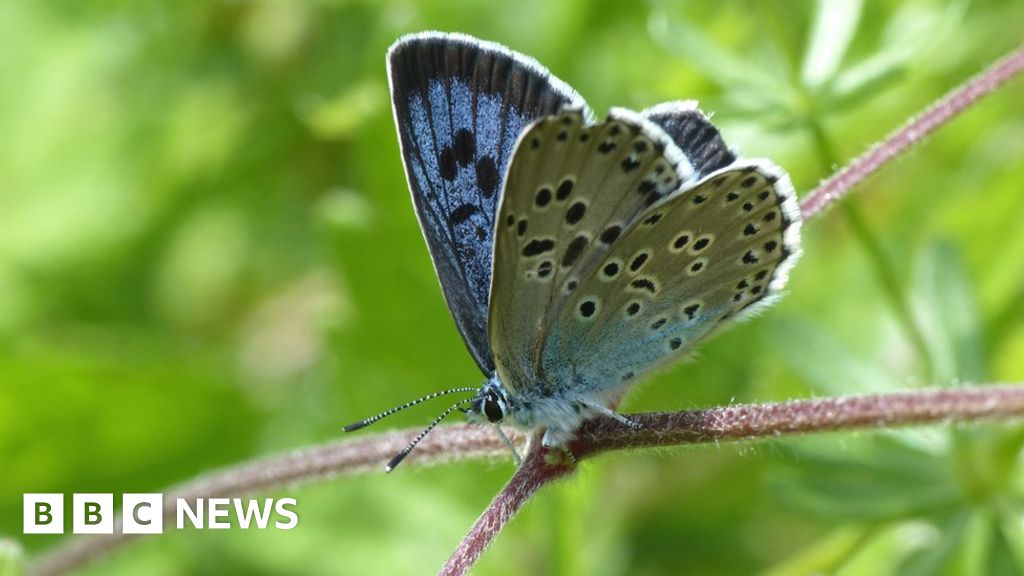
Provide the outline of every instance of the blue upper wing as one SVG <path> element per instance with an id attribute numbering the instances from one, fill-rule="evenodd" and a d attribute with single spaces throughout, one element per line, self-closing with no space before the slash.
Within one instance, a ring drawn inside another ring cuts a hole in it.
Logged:
<path id="1" fill-rule="evenodd" d="M 394 114 L 412 199 L 447 303 L 467 346 L 482 370 L 489 375 L 495 368 L 487 337 L 487 308 L 491 280 L 494 225 L 497 204 L 509 159 L 520 133 L 538 117 L 550 115 L 567 106 L 586 108 L 585 103 L 573 90 L 532 59 L 498 45 L 463 35 L 431 32 L 406 36 L 398 40 L 388 52 L 388 68 Z"/>

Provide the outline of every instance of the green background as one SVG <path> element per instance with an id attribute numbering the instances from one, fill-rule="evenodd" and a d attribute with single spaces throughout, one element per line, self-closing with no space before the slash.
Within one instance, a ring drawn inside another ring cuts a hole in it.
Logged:
<path id="1" fill-rule="evenodd" d="M 532 55 L 580 91 L 601 116 L 613 105 L 641 108 L 669 99 L 698 98 L 744 155 L 769 157 L 788 169 L 801 192 L 1020 41 L 1024 4 L 1017 1 L 820 2 L 699 2 L 271 1 L 0 1 L 0 538 L 0 567 L 58 543 L 60 536 L 21 536 L 22 492 L 153 492 L 218 467 L 336 438 L 343 424 L 430 391 L 482 381 L 446 311 L 409 201 L 390 112 L 384 65 L 385 48 L 402 33 L 430 29 L 468 32 Z M 995 424 L 850 434 L 618 454 L 585 463 L 580 473 L 537 496 L 483 557 L 477 574 L 1024 574 L 1024 483 L 1017 465 L 1024 429 Z M 1024 83 L 1017 81 L 924 143 L 805 229 L 805 253 L 781 305 L 703 345 L 695 360 L 672 367 L 627 397 L 624 411 L 667 410 L 806 397 L 1024 380 Z M 336 480 L 274 493 L 299 499 L 300 525 L 293 531 L 170 531 L 94 565 L 85 574 L 421 574 L 435 572 L 513 469 L 510 461 L 453 464 Z M 429 407 L 399 415 L 380 428 L 423 425 L 438 409 Z"/>

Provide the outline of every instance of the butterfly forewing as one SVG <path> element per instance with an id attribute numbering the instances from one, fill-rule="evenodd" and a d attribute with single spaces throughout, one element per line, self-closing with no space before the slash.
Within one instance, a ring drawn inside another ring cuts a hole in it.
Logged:
<path id="1" fill-rule="evenodd" d="M 557 112 L 566 105 L 585 109 L 585 104 L 575 92 L 531 59 L 515 54 L 500 46 L 457 34 L 426 33 L 403 37 L 388 52 L 388 67 L 394 113 L 406 172 L 416 211 L 448 306 L 467 345 L 482 370 L 488 373 L 494 369 L 487 338 L 486 322 L 495 215 L 499 189 L 514 146 L 521 133 L 534 119 Z"/>
<path id="2" fill-rule="evenodd" d="M 507 387 L 538 386 L 544 392 L 569 383 L 557 374 L 546 374 L 541 359 L 542 345 L 560 308 L 643 210 L 679 188 L 691 174 L 691 167 L 661 130 L 634 114 L 617 109 L 603 122 L 588 125 L 579 111 L 569 110 L 538 121 L 523 134 L 510 165 L 499 212 L 499 226 L 496 238 L 494 276 L 490 307 L 490 338 L 499 374 Z"/>
<path id="3" fill-rule="evenodd" d="M 765 162 L 740 160 L 646 209 L 603 258 L 595 273 L 587 277 L 562 307 L 545 345 L 544 358 L 547 371 L 568 362 L 570 371 L 592 391 L 612 389 L 686 353 L 715 330 L 756 310 L 783 287 L 787 274 L 799 252 L 799 217 L 792 188 L 785 173 Z"/>

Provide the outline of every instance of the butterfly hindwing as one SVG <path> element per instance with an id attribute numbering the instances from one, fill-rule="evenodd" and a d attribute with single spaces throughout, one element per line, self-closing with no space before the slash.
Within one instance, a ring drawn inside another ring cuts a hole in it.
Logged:
<path id="1" fill-rule="evenodd" d="M 679 188 L 691 175 L 691 168 L 664 132 L 634 113 L 614 109 L 607 120 L 589 125 L 579 110 L 569 110 L 539 120 L 523 134 L 510 164 L 499 211 L 489 323 L 491 344 L 500 378 L 511 390 L 526 385 L 544 387 L 563 385 L 562 381 L 544 374 L 541 359 L 542 344 L 558 311 L 632 222 L 648 207 Z"/>
<path id="2" fill-rule="evenodd" d="M 545 361 L 553 366 L 566 362 L 579 380 L 595 391 L 619 387 L 650 370 L 680 357 L 716 330 L 761 308 L 780 292 L 799 253 L 799 214 L 792 186 L 784 172 L 764 160 L 741 160 L 712 173 L 691 187 L 685 188 L 648 208 L 611 248 L 598 267 L 615 264 L 619 271 L 613 278 L 599 271 L 586 279 L 563 307 L 545 349 Z"/>
<path id="3" fill-rule="evenodd" d="M 499 190 L 514 146 L 522 130 L 537 118 L 555 113 L 566 105 L 585 110 L 585 102 L 570 88 L 533 60 L 494 44 L 457 34 L 423 33 L 400 38 L 388 51 L 388 71 L 394 112 L 406 173 L 416 211 L 448 306 L 469 349 L 483 371 L 490 374 L 494 365 L 487 338 L 487 307 L 491 276 L 494 221 Z"/>
<path id="4" fill-rule="evenodd" d="M 710 121 L 705 114 L 698 109 L 696 101 L 685 101 L 665 102 L 642 111 L 640 115 L 658 125 L 673 141 L 687 158 L 697 175 L 701 177 L 732 164 L 737 158 L 736 154 L 726 145 L 718 130 Z"/>

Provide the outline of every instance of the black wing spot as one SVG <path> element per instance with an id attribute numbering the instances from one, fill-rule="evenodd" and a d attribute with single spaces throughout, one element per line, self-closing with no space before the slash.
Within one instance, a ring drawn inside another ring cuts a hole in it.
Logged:
<path id="1" fill-rule="evenodd" d="M 580 222 L 586 213 L 586 203 L 579 201 L 573 204 L 566 213 L 565 220 L 567 224 L 574 225 Z"/>
<path id="2" fill-rule="evenodd" d="M 746 188 L 750 188 L 751 187 L 757 182 L 757 178 L 755 176 L 751 176 L 747 178 L 741 183 L 742 187 Z"/>
<path id="3" fill-rule="evenodd" d="M 583 132 L 580 136 L 580 141 L 582 142 L 586 142 L 589 140 L 590 136 L 588 132 Z"/>
<path id="4" fill-rule="evenodd" d="M 541 262 L 537 269 L 537 273 L 539 277 L 543 278 L 549 276 L 551 273 L 553 266 L 551 261 L 546 260 Z"/>
<path id="5" fill-rule="evenodd" d="M 627 173 L 631 172 L 639 168 L 641 164 L 640 160 L 632 157 L 633 156 L 628 156 L 622 160 L 621 165 L 624 172 Z"/>
<path id="6" fill-rule="evenodd" d="M 523 237 L 527 229 L 528 222 L 525 217 L 518 222 L 517 227 L 517 233 L 519 237 Z"/>
<path id="7" fill-rule="evenodd" d="M 610 134 L 613 138 L 614 137 L 618 136 L 621 132 L 621 127 L 617 124 L 613 124 L 610 130 Z"/>
<path id="8" fill-rule="evenodd" d="M 567 199 L 571 194 L 574 186 L 574 183 L 572 179 L 567 178 L 561 182 L 556 191 L 556 199 L 559 201 L 563 201 Z"/>
<path id="9" fill-rule="evenodd" d="M 768 270 L 760 270 L 754 275 L 755 280 L 762 280 L 767 276 L 768 272 Z"/>
<path id="10" fill-rule="evenodd" d="M 703 236 L 697 240 L 694 244 L 692 248 L 694 252 L 698 252 L 704 249 L 711 243 L 711 239 L 707 236 Z"/>
<path id="11" fill-rule="evenodd" d="M 439 156 L 439 167 L 442 178 L 450 182 L 456 179 L 458 168 L 454 151 L 450 146 L 446 146 Z"/>
<path id="12" fill-rule="evenodd" d="M 455 157 L 459 166 L 466 166 L 474 159 L 476 144 L 474 135 L 467 128 L 462 128 L 456 134 L 454 144 Z"/>
<path id="13" fill-rule="evenodd" d="M 638 187 L 638 192 L 642 194 L 648 194 L 655 191 L 657 183 L 653 180 L 645 179 L 641 181 Z"/>
<path id="14" fill-rule="evenodd" d="M 596 302 L 592 300 L 584 300 L 579 307 L 579 311 L 582 317 L 589 318 L 593 316 L 596 312 Z"/>
<path id="15" fill-rule="evenodd" d="M 748 201 L 749 202 L 745 202 L 742 206 L 743 210 L 749 212 L 754 209 L 754 205 L 753 203 Z"/>
<path id="16" fill-rule="evenodd" d="M 637 140 L 634 144 L 634 149 L 638 154 L 642 154 L 646 152 L 648 148 L 648 143 L 642 140 Z"/>
<path id="17" fill-rule="evenodd" d="M 777 213 L 773 211 L 769 211 L 764 215 L 763 220 L 766 222 L 770 222 L 774 221 L 777 216 Z"/>
<path id="18" fill-rule="evenodd" d="M 637 278 L 631 282 L 630 287 L 640 290 L 645 290 L 653 294 L 657 294 L 657 288 L 654 282 L 648 278 Z"/>
<path id="19" fill-rule="evenodd" d="M 619 236 L 621 232 L 621 227 L 617 225 L 613 225 L 608 227 L 601 233 L 600 237 L 600 241 L 605 244 L 610 244 L 614 242 Z"/>
<path id="20" fill-rule="evenodd" d="M 604 266 L 603 271 L 604 275 L 609 278 L 612 278 L 616 276 L 620 270 L 619 265 L 615 262 L 610 262 Z"/>
<path id="21" fill-rule="evenodd" d="M 535 150 L 539 148 L 541 143 L 539 138 L 537 137 L 533 137 L 530 144 L 531 148 L 531 149 Z"/>
<path id="22" fill-rule="evenodd" d="M 740 194 L 734 191 L 730 191 L 726 196 L 726 200 L 727 202 L 731 202 L 737 200 L 740 196 Z"/>
<path id="23" fill-rule="evenodd" d="M 617 146 L 614 142 L 610 140 L 606 140 L 598 147 L 598 151 L 603 154 L 607 154 L 615 150 Z"/>
<path id="24" fill-rule="evenodd" d="M 755 264 L 759 262 L 759 257 L 758 259 L 756 255 L 752 250 L 748 250 L 741 259 L 744 264 Z"/>
<path id="25" fill-rule="evenodd" d="M 768 252 L 773 252 L 778 245 L 778 244 L 775 240 L 771 240 L 771 241 L 766 242 L 763 247 Z"/>
<path id="26" fill-rule="evenodd" d="M 578 285 L 578 281 L 576 280 L 570 280 L 566 285 L 566 290 L 569 294 L 570 293 L 575 290 Z"/>
<path id="27" fill-rule="evenodd" d="M 457 225 L 462 223 L 469 219 L 472 215 L 480 210 L 479 207 L 474 204 L 468 203 L 464 203 L 456 208 L 451 214 L 450 218 L 453 223 Z"/>
<path id="28" fill-rule="evenodd" d="M 572 240 L 565 251 L 561 264 L 564 267 L 569 267 L 573 265 L 588 244 L 588 240 L 586 236 L 581 235 Z"/>
<path id="29" fill-rule="evenodd" d="M 680 250 L 684 248 L 688 243 L 690 239 L 690 235 L 683 233 L 676 237 L 672 245 L 675 250 Z"/>
<path id="30" fill-rule="evenodd" d="M 644 221 L 643 219 L 643 224 L 650 226 L 652 226 L 658 222 L 663 217 L 663 213 L 657 212 L 648 217 Z"/>
<path id="31" fill-rule="evenodd" d="M 546 187 L 541 187 L 537 192 L 535 198 L 535 205 L 540 208 L 546 207 L 550 202 L 552 198 L 552 194 L 550 188 Z"/>
<path id="32" fill-rule="evenodd" d="M 704 267 L 704 260 L 697 260 L 691 265 L 689 269 L 691 273 L 695 274 L 701 271 Z"/>
<path id="33" fill-rule="evenodd" d="M 499 176 L 494 159 L 490 156 L 485 156 L 477 161 L 476 168 L 477 183 L 482 193 L 486 198 L 493 198 L 497 190 L 499 182 Z"/>
<path id="34" fill-rule="evenodd" d="M 629 266 L 630 270 L 633 272 L 639 271 L 641 267 L 645 264 L 649 257 L 649 254 L 645 252 L 641 252 L 634 257 Z"/>
<path id="35" fill-rule="evenodd" d="M 754 235 L 758 232 L 758 228 L 752 223 L 748 223 L 745 227 L 743 231 L 743 236 L 750 236 Z"/>
<path id="36" fill-rule="evenodd" d="M 549 251 L 553 249 L 555 245 L 554 239 L 540 239 L 536 238 L 529 241 L 524 247 L 521 254 L 526 257 L 532 257 Z"/>
<path id="37" fill-rule="evenodd" d="M 749 285 L 748 281 L 746 279 L 742 279 L 739 283 L 737 283 L 736 287 L 738 290 L 742 290 L 748 287 Z"/>
<path id="38" fill-rule="evenodd" d="M 762 286 L 760 285 L 756 285 L 751 288 L 751 293 L 757 295 L 755 294 L 759 294 L 762 290 Z"/>
<path id="39" fill-rule="evenodd" d="M 568 138 L 568 132 L 566 131 L 561 131 L 557 136 L 557 140 L 563 142 L 567 140 Z"/>
<path id="40" fill-rule="evenodd" d="M 508 214 L 506 218 L 506 224 L 508 227 L 512 227 L 515 223 L 515 216 L 512 214 Z"/>
<path id="41" fill-rule="evenodd" d="M 695 194 L 693 198 L 692 197 L 692 202 L 694 205 L 698 205 L 704 202 L 708 199 L 706 195 L 700 194 Z"/>
<path id="42" fill-rule="evenodd" d="M 694 303 L 684 308 L 683 311 L 690 320 L 692 320 L 695 318 L 696 314 L 700 308 L 700 303 Z"/>
<path id="43" fill-rule="evenodd" d="M 660 328 L 666 324 L 668 319 L 664 318 L 660 318 L 654 322 L 650 325 L 651 330 L 656 330 Z"/>
<path id="44" fill-rule="evenodd" d="M 770 195 L 770 190 L 766 189 L 764 190 L 758 194 L 758 199 L 762 201 L 766 200 Z"/>
<path id="45" fill-rule="evenodd" d="M 682 340 L 678 337 L 674 337 L 669 341 L 669 345 L 672 350 L 678 350 L 682 344 Z"/>
<path id="46" fill-rule="evenodd" d="M 640 312 L 641 308 L 641 304 L 634 301 L 628 305 L 626 311 L 629 316 L 634 316 Z"/>

